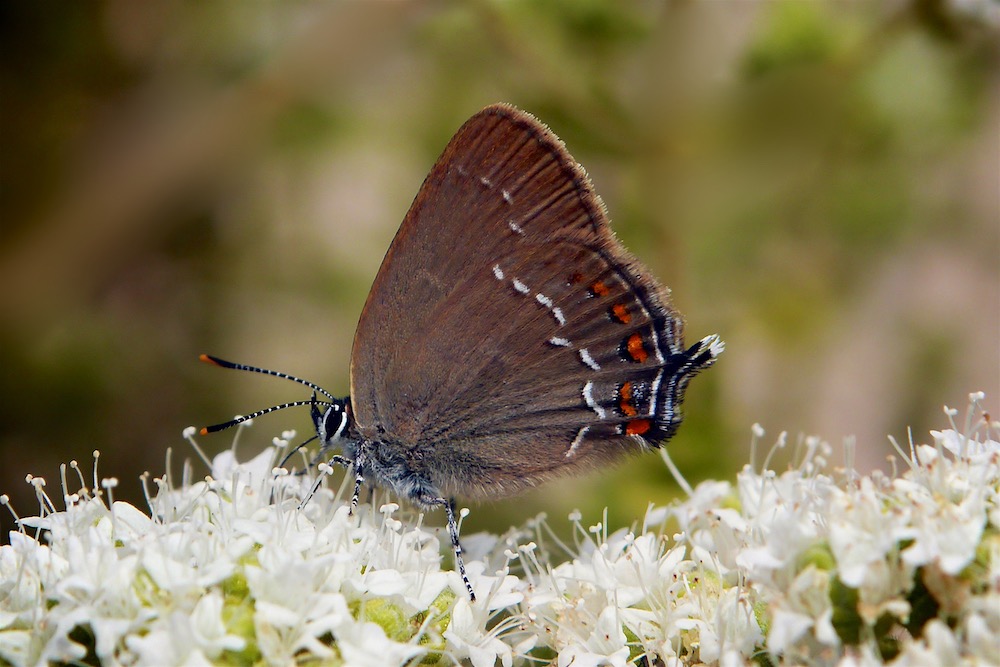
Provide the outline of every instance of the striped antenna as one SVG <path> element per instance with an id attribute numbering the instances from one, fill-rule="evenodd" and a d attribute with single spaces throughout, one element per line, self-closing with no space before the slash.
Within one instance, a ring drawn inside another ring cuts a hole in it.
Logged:
<path id="1" fill-rule="evenodd" d="M 323 388 L 312 382 L 281 372 L 247 365 L 228 361 L 206 354 L 202 354 L 198 357 L 203 362 L 229 369 L 259 373 L 289 380 L 306 386 L 324 395 L 332 401 L 336 401 L 335 397 Z M 278 407 L 291 407 L 290 406 L 279 406 L 273 409 L 278 409 Z"/>
<path id="2" fill-rule="evenodd" d="M 226 422 L 202 428 L 199 433 L 205 435 L 227 429 L 255 418 L 272 412 L 289 408 L 310 405 L 314 408 L 318 405 L 328 407 L 337 402 L 336 398 L 326 390 L 314 383 L 286 373 L 229 361 L 206 354 L 200 354 L 199 359 L 204 362 L 224 368 L 264 374 L 292 381 L 310 388 L 314 391 L 313 396 L 310 400 L 293 401 L 259 410 L 248 415 L 240 416 Z M 329 401 L 316 401 L 316 392 L 320 393 L 329 399 Z"/>
<path id="3" fill-rule="evenodd" d="M 266 408 L 252 413 L 248 415 L 239 416 L 229 421 L 200 429 L 200 434 L 205 435 L 227 429 L 255 418 L 272 412 L 288 408 L 309 405 L 318 405 L 329 406 L 333 404 L 325 401 L 316 401 L 314 397 L 313 399 L 290 402 Z"/>

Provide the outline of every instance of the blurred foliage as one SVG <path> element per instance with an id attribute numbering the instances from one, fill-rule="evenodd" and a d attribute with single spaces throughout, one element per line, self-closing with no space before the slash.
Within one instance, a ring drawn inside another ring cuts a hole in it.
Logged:
<path id="1" fill-rule="evenodd" d="M 746 462 L 750 423 L 839 439 L 857 433 L 862 467 L 882 465 L 885 436 L 942 426 L 923 417 L 942 404 L 963 405 L 965 392 L 983 389 L 994 406 L 1000 394 L 999 5 L 993 0 L 866 2 L 483 0 L 460 3 L 204 3 L 111 1 L 63 4 L 13 2 L 0 5 L 0 360 L 0 485 L 23 515 L 35 505 L 23 476 L 29 472 L 57 480 L 58 463 L 101 449 L 103 473 L 121 478 L 120 494 L 138 503 L 138 472 L 161 473 L 168 446 L 190 457 L 180 429 L 301 396 L 296 388 L 199 366 L 194 359 L 202 351 L 292 372 L 346 394 L 353 328 L 382 255 L 427 170 L 461 121 L 489 102 L 509 100 L 547 122 L 589 170 L 623 240 L 673 291 L 693 339 L 718 330 L 729 346 L 718 366 L 691 384 L 685 422 L 670 452 L 690 481 L 731 474 Z M 648 502 L 665 502 L 678 492 L 662 465 L 648 456 L 606 474 L 558 483 L 517 500 L 499 502 L 472 513 L 469 527 L 500 530 L 545 509 L 556 518 L 579 506 L 595 521 L 607 503 L 614 527 L 639 517 Z M 308 434 L 305 413 L 263 419 L 242 441 L 258 448 L 291 424 Z M 208 449 L 228 446 L 228 436 L 202 439 Z"/>

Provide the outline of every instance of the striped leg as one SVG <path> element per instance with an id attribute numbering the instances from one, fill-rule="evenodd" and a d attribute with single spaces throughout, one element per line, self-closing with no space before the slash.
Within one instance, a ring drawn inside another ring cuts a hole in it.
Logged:
<path id="1" fill-rule="evenodd" d="M 324 478 L 324 474 L 318 474 L 315 482 L 306 497 L 301 502 L 298 507 L 299 511 L 303 509 L 315 494 L 318 490 Z M 328 465 L 338 464 L 348 468 L 355 464 L 345 457 L 339 455 L 335 455 L 329 460 Z M 355 507 L 356 505 L 356 495 L 355 497 Z"/>
<path id="2" fill-rule="evenodd" d="M 473 588 L 467 574 L 464 562 L 463 551 L 459 539 L 459 530 L 455 515 L 455 504 L 454 499 L 437 498 L 432 500 L 431 504 L 435 504 L 443 506 L 446 510 L 448 527 L 456 563 L 457 568 L 470 597 L 470 602 L 475 602 L 476 598 Z"/>

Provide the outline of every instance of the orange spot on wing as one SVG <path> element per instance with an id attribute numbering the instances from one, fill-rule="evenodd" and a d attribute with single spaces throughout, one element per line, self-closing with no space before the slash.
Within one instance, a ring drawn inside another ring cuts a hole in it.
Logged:
<path id="1" fill-rule="evenodd" d="M 610 292 L 610 288 L 602 281 L 597 281 L 592 284 L 590 289 L 595 296 L 607 296 Z"/>
<path id="2" fill-rule="evenodd" d="M 581 273 L 577 272 L 570 275 L 569 280 L 569 284 L 577 284 L 583 281 L 584 277 Z"/>
<path id="3" fill-rule="evenodd" d="M 633 395 L 632 382 L 625 382 L 621 387 L 619 391 L 619 396 L 620 400 L 619 405 L 622 412 L 626 417 L 635 417 L 639 412 L 632 401 Z"/>
<path id="4" fill-rule="evenodd" d="M 648 359 L 648 354 L 644 347 L 642 336 L 638 333 L 634 333 L 627 339 L 627 350 L 632 359 L 640 363 L 644 363 Z"/>
<path id="5" fill-rule="evenodd" d="M 612 316 L 619 322 L 627 325 L 631 319 L 631 315 L 625 305 L 621 303 L 613 305 L 611 309 Z"/>
<path id="6" fill-rule="evenodd" d="M 626 425 L 625 432 L 628 435 L 642 435 L 648 432 L 652 426 L 650 420 L 646 419 L 637 419 L 630 422 Z"/>

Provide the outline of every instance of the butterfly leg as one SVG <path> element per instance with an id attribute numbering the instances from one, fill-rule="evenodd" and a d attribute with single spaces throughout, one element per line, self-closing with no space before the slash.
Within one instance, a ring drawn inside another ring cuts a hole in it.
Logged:
<path id="1" fill-rule="evenodd" d="M 278 465 L 279 468 L 284 468 L 288 462 L 294 455 L 305 447 L 314 440 L 317 440 L 316 436 L 314 436 L 296 446 L 288 452 Z M 317 458 L 314 458 L 310 466 L 315 466 L 317 462 Z M 306 470 L 301 471 L 296 471 L 295 475 L 302 475 Z"/>
<path id="2" fill-rule="evenodd" d="M 297 509 L 302 510 L 315 494 L 318 490 L 325 476 L 322 473 L 317 475 L 317 478 L 309 492 L 299 505 Z M 338 464 L 348 468 L 355 464 L 349 459 L 339 455 L 335 455 L 328 460 L 328 465 Z M 353 514 L 353 507 L 356 507 L 357 495 L 357 489 L 356 487 L 352 512 Z"/>
<path id="3" fill-rule="evenodd" d="M 355 482 L 349 514 L 353 516 L 358 507 L 361 488 L 365 481 L 364 473 L 365 457 L 360 451 L 356 458 L 352 463 L 355 471 Z"/>
<path id="4" fill-rule="evenodd" d="M 463 551 L 459 538 L 459 533 L 458 524 L 456 518 L 454 499 L 447 499 L 441 497 L 426 499 L 425 504 L 431 506 L 435 505 L 444 507 L 447 515 L 447 522 L 457 568 L 469 595 L 471 602 L 475 602 L 476 598 L 473 588 L 467 574 L 464 562 Z"/>

